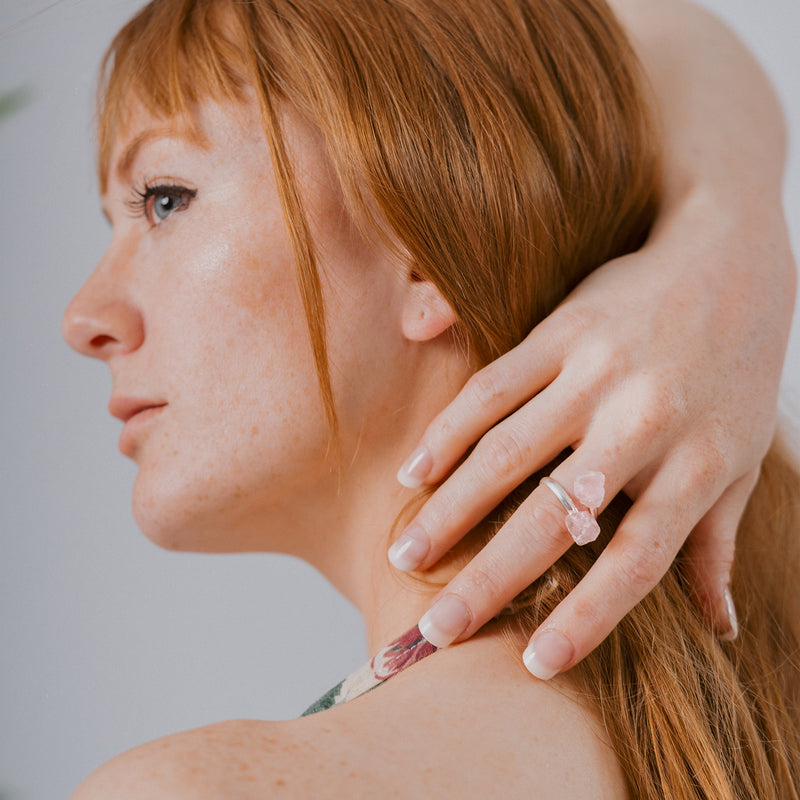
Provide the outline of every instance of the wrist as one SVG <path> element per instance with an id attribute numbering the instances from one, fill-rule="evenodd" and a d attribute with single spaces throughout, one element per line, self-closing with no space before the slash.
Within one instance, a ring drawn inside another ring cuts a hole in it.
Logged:
<path id="1" fill-rule="evenodd" d="M 720 249 L 720 256 L 728 256 L 735 262 L 746 262 L 742 248 L 753 256 L 767 263 L 762 263 L 758 272 L 768 271 L 788 289 L 793 288 L 796 276 L 796 268 L 780 196 L 776 191 L 752 190 L 745 187 L 716 186 L 706 183 L 698 183 L 687 187 L 680 193 L 665 197 L 647 243 L 648 247 L 677 244 L 703 252 L 708 246 Z M 694 259 L 693 268 L 703 266 Z"/>
<path id="2" fill-rule="evenodd" d="M 680 196 L 673 195 L 664 203 L 645 247 L 664 266 L 666 283 L 677 287 L 688 282 L 703 290 L 701 296 L 733 299 L 738 295 L 753 307 L 771 315 L 773 322 L 789 330 L 797 287 L 797 270 L 779 197 L 764 191 L 759 195 L 744 191 L 739 192 L 706 184 L 698 184 L 686 189 Z"/>

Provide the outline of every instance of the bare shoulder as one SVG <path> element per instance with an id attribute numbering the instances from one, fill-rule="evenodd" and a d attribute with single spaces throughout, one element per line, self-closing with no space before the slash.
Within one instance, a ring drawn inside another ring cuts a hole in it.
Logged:
<path id="1" fill-rule="evenodd" d="M 71 800 L 140 800 L 183 800 L 272 798 L 427 797 L 449 798 L 498 796 L 542 800 L 580 798 L 627 798 L 625 778 L 597 720 L 584 708 L 563 684 L 538 682 L 530 677 L 513 657 L 493 642 L 470 641 L 419 662 L 378 689 L 349 703 L 311 717 L 283 722 L 237 720 L 204 727 L 150 742 L 113 759 L 90 776 Z"/>
<path id="2" fill-rule="evenodd" d="M 183 800 L 227 799 L 235 800 L 337 796 L 316 793 L 315 783 L 321 776 L 344 769 L 347 765 L 341 760 L 335 765 L 330 760 L 334 752 L 340 749 L 344 732 L 336 725 L 303 725 L 302 721 L 272 722 L 242 719 L 218 723 L 153 740 L 117 756 L 92 773 L 73 794 L 71 800 Z"/>
<path id="3" fill-rule="evenodd" d="M 96 770 L 78 787 L 70 800 L 130 800 L 144 798 L 155 800 L 172 800 L 229 797 L 233 798 L 264 797 L 265 779 L 280 789 L 282 777 L 279 771 L 270 776 L 269 761 L 276 760 L 282 746 L 282 738 L 276 727 L 279 723 L 268 723 L 249 720 L 231 720 L 163 737 L 134 748 L 112 759 Z"/>

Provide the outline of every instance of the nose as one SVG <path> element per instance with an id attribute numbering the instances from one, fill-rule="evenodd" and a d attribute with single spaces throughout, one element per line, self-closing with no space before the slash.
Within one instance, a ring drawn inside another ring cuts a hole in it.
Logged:
<path id="1" fill-rule="evenodd" d="M 126 292 L 123 282 L 110 273 L 103 261 L 77 293 L 67 307 L 62 320 L 62 335 L 71 348 L 86 356 L 107 360 L 114 355 L 133 351 L 140 347 L 144 339 L 144 322 L 141 312 Z"/>

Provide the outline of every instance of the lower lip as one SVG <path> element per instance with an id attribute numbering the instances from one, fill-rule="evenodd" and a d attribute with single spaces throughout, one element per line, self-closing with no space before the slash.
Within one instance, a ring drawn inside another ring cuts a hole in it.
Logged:
<path id="1" fill-rule="evenodd" d="M 163 410 L 165 405 L 146 408 L 137 413 L 126 422 L 121 433 L 118 445 L 119 450 L 122 454 L 131 457 L 137 440 L 142 433 Z"/>

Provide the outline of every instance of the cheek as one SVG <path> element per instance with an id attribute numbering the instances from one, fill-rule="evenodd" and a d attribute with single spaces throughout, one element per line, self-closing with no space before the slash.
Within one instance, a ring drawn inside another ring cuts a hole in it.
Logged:
<path id="1" fill-rule="evenodd" d="M 152 354 L 164 372 L 169 407 L 136 458 L 140 468 L 134 492 L 134 513 L 144 533 L 168 549 L 207 550 L 242 550 L 245 528 L 254 518 L 286 513 L 290 500 L 323 474 L 328 439 L 302 304 L 296 286 L 291 258 L 273 248 L 266 258 L 264 245 L 224 241 L 195 252 L 194 265 L 185 265 L 174 282 L 163 287 L 163 313 L 149 331 Z"/>
<path id="2" fill-rule="evenodd" d="M 285 522 L 298 498 L 313 485 L 320 485 L 326 476 L 327 427 L 319 404 L 314 375 L 287 375 L 281 363 L 273 359 L 274 379 L 267 369 L 218 368 L 219 383 L 210 382 L 206 375 L 195 387 L 200 393 L 179 398 L 163 417 L 162 424 L 142 451 L 134 494 L 135 517 L 145 533 L 160 544 L 171 549 L 217 551 L 251 549 L 276 549 L 275 533 L 293 527 Z"/>

